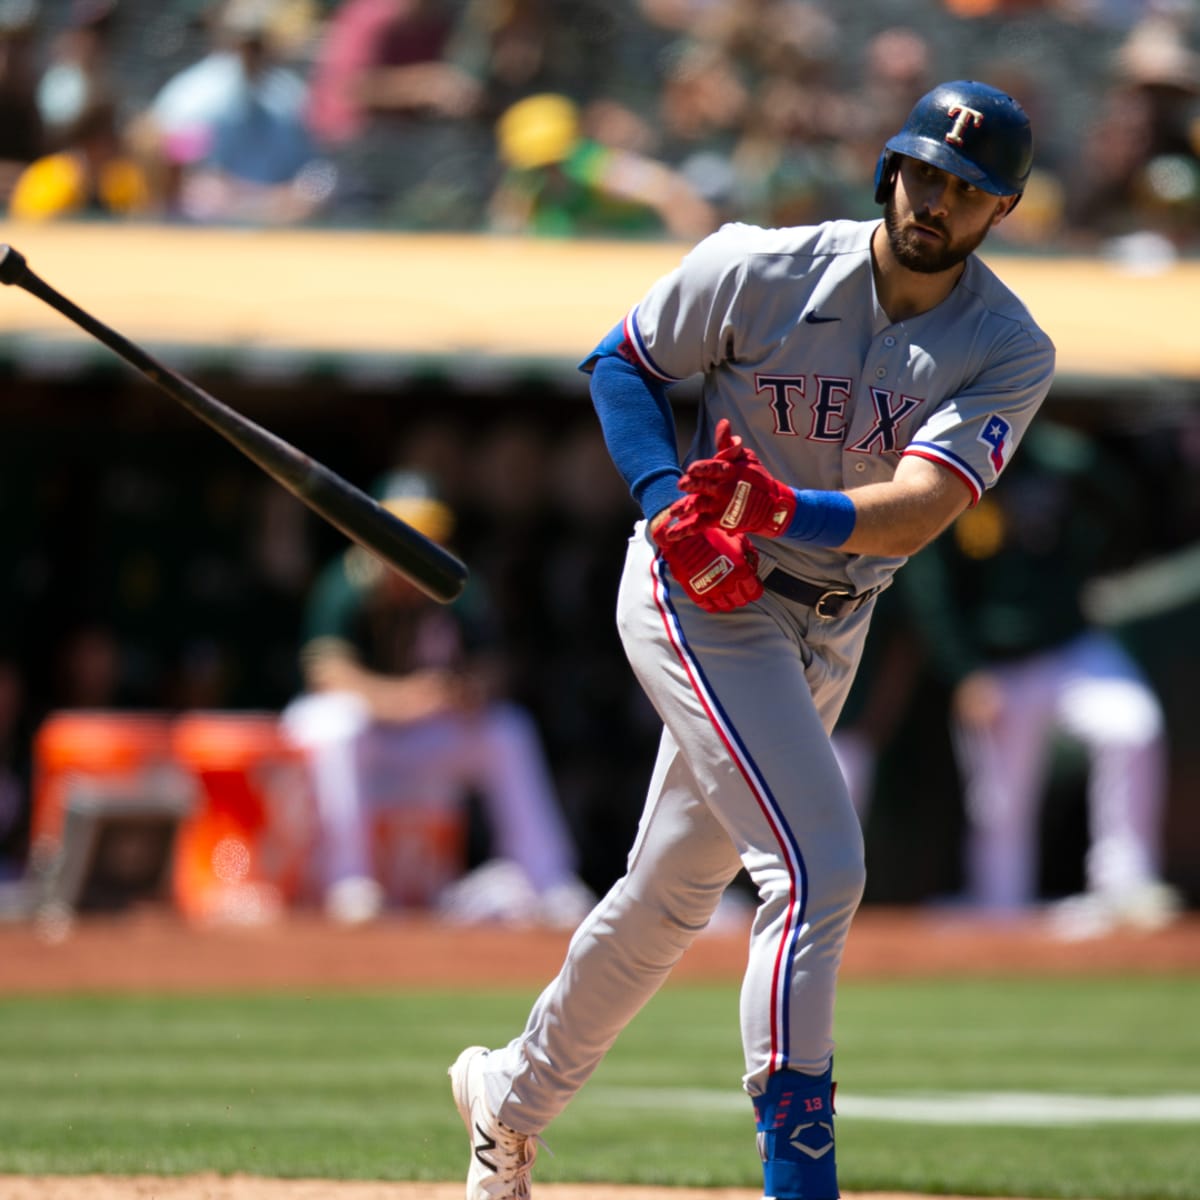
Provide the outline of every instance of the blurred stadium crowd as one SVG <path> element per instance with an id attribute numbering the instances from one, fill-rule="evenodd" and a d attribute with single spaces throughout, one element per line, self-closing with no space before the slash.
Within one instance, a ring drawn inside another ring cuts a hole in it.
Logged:
<path id="1" fill-rule="evenodd" d="M 1031 113 L 1038 140 L 1037 168 L 1020 206 L 997 230 L 1000 248 L 1023 253 L 1103 253 L 1157 267 L 1200 250 L 1200 8 L 1189 0 L 884 0 L 852 4 L 754 0 L 0 0 L 0 196 L 10 219 L 521 233 L 547 237 L 698 238 L 730 218 L 772 225 L 877 215 L 873 177 L 880 148 L 914 100 L 947 74 L 984 78 L 1014 93 Z M 19 871 L 26 851 L 31 735 L 44 714 L 61 708 L 280 709 L 299 692 L 304 602 L 318 569 L 345 544 L 236 455 L 197 450 L 188 419 L 139 414 L 126 383 L 110 384 L 99 407 L 96 380 L 27 382 L 13 396 L 3 492 L 9 575 L 2 593 L 9 639 L 0 649 L 0 863 Z M 431 473 L 455 515 L 454 544 L 486 591 L 511 695 L 536 717 L 589 884 L 600 889 L 619 874 L 659 731 L 614 637 L 612 609 L 633 506 L 611 466 L 587 405 L 564 408 L 536 387 L 447 399 L 435 380 L 414 383 L 403 400 L 370 393 L 340 407 L 335 428 L 318 385 L 282 399 L 231 378 L 219 390 L 234 407 L 269 408 L 268 423 L 360 482 L 399 465 Z M 1111 441 L 1134 478 L 1130 517 L 1154 487 L 1166 495 L 1124 541 L 1117 567 L 1200 539 L 1196 418 L 1147 426 L 1077 398 L 1074 412 Z M 918 792 L 950 796 L 948 747 L 927 717 L 915 736 L 942 764 L 892 782 L 894 804 L 871 815 L 908 855 L 878 862 L 876 895 L 905 902 L 954 881 L 954 868 L 911 819 Z M 945 712 L 945 693 L 915 688 L 927 712 Z M 1071 869 L 1042 883 L 1064 894 L 1079 886 Z"/>
<path id="2" fill-rule="evenodd" d="M 780 0 L 141 0 L 4 0 L 0 8 L 1 193 L 11 213 L 31 217 L 109 215 L 195 222 L 352 224 L 413 229 L 516 229 L 548 234 L 697 237 L 731 216 L 770 226 L 873 213 L 873 174 L 881 143 L 914 100 L 946 74 L 982 77 L 1014 93 L 1031 114 L 1037 134 L 1037 168 L 1021 206 L 998 234 L 1023 248 L 1080 249 L 1134 234 L 1153 236 L 1160 254 L 1194 250 L 1200 233 L 1200 151 L 1196 6 L 1189 0 L 881 0 L 851 5 Z"/>

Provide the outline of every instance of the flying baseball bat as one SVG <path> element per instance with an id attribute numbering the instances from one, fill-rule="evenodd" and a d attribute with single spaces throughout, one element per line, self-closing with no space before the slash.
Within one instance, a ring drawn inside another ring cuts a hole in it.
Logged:
<path id="1" fill-rule="evenodd" d="M 214 429 L 311 509 L 353 541 L 366 548 L 436 601 L 448 604 L 461 593 L 467 578 L 467 568 L 458 558 L 382 507 L 378 503 L 329 468 L 231 408 L 159 361 L 55 290 L 30 269 L 22 255 L 9 245 L 0 244 L 0 283 L 19 286 L 53 308 L 119 355 L 158 387 Z"/>

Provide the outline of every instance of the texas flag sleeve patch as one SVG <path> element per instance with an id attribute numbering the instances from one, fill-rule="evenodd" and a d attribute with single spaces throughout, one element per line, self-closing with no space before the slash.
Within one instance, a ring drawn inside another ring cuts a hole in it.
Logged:
<path id="1" fill-rule="evenodd" d="M 992 414 L 986 419 L 977 439 L 989 447 L 989 459 L 997 475 L 1003 470 L 1006 460 L 1009 439 L 1011 432 L 1011 425 L 1001 417 Z"/>

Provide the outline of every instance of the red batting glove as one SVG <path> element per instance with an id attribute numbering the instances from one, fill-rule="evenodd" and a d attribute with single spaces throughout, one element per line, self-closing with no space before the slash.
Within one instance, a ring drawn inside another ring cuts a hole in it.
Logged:
<path id="1" fill-rule="evenodd" d="M 790 524 L 796 508 L 796 499 L 792 489 L 769 474 L 755 454 L 745 447 L 740 437 L 732 434 L 729 422 L 722 418 L 716 429 L 716 453 L 714 457 L 693 462 L 677 484 L 688 495 L 670 507 L 671 515 L 665 535 L 668 539 L 691 535 L 697 528 L 716 526 L 730 533 L 759 533 L 772 538 L 781 536 Z"/>
<path id="2" fill-rule="evenodd" d="M 660 517 L 651 526 L 651 535 L 672 575 L 695 604 L 709 612 L 731 611 L 757 600 L 763 593 L 763 585 L 755 573 L 759 556 L 743 534 L 729 535 L 716 528 L 702 528 L 689 535 L 667 539 L 660 536 L 668 522 Z"/>

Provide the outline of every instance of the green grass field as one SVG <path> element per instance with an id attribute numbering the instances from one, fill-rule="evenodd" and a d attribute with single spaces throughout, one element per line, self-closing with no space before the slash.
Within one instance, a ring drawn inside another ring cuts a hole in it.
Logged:
<path id="1" fill-rule="evenodd" d="M 534 992 L 346 994 L 315 991 L 308 995 L 148 997 L 57 996 L 0 1000 L 0 1055 L 7 1083 L 0 1096 L 0 1173 L 180 1173 L 209 1170 L 277 1176 L 358 1179 L 457 1179 L 464 1168 L 465 1139 L 446 1086 L 445 1068 L 463 1044 L 499 1042 L 519 1028 Z M 849 983 L 843 987 L 838 1027 L 839 1155 L 843 1187 L 1100 1200 L 1195 1200 L 1200 1184 L 1200 978 Z M 755 1186 L 759 1181 L 749 1103 L 741 1093 L 736 988 L 669 985 L 633 1023 L 583 1093 L 547 1134 L 551 1155 L 539 1158 L 537 1180 Z"/>

